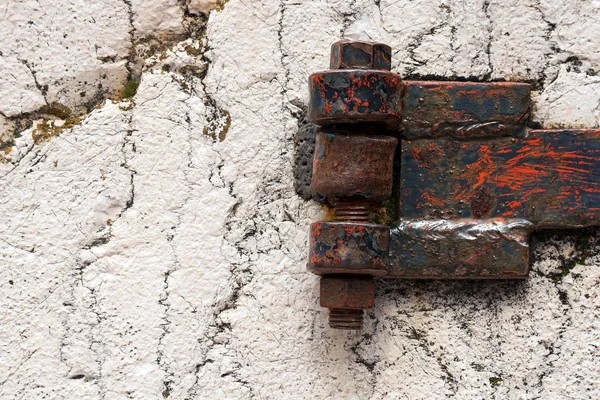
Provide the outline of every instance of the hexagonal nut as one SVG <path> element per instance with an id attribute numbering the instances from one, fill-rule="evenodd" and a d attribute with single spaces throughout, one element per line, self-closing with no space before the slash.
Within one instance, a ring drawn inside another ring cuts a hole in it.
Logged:
<path id="1" fill-rule="evenodd" d="M 316 222 L 311 224 L 309 250 L 308 270 L 318 275 L 341 274 L 380 276 L 386 275 L 388 271 L 385 259 L 390 237 L 390 228 L 386 225 L 346 222 Z"/>
<path id="2" fill-rule="evenodd" d="M 402 98 L 405 90 L 405 86 L 400 76 L 390 71 L 353 69 L 355 70 L 330 70 L 311 74 L 308 79 L 309 89 L 309 97 L 308 116 L 310 121 L 321 126 L 328 126 L 338 124 L 354 124 L 359 123 L 364 125 L 373 124 L 383 125 L 387 129 L 396 131 L 400 128 L 402 117 Z"/>
<path id="3" fill-rule="evenodd" d="M 313 170 L 311 187 L 313 192 L 320 197 L 339 198 L 358 198 L 379 201 L 385 200 L 391 196 L 393 179 L 392 179 L 394 155 L 398 140 L 390 136 L 352 135 L 318 132 L 316 137 L 315 152 L 313 162 Z"/>
<path id="4" fill-rule="evenodd" d="M 373 278 L 360 276 L 352 277 L 325 276 L 321 278 L 320 287 L 320 306 L 332 309 L 365 309 L 373 307 L 375 296 L 375 284 Z"/>
<path id="5" fill-rule="evenodd" d="M 330 69 L 364 69 L 391 70 L 391 47 L 382 43 L 344 39 L 333 43 L 331 47 Z"/>

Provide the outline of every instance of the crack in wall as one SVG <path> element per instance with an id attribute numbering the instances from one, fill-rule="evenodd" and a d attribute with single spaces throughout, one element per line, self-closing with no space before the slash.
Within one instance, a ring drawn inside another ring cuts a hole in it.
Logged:
<path id="1" fill-rule="evenodd" d="M 169 318 L 171 308 L 169 288 L 169 278 L 171 274 L 179 269 L 180 263 L 174 241 L 177 235 L 177 231 L 183 223 L 181 213 L 176 213 L 177 222 L 166 235 L 166 239 L 169 244 L 175 267 L 167 271 L 164 275 L 163 290 L 159 299 L 159 303 L 164 309 L 163 323 L 161 326 L 162 332 L 158 340 L 157 363 L 166 376 L 163 383 L 163 389 L 162 393 L 163 398 L 168 398 L 172 394 L 175 383 L 175 375 L 177 371 L 173 370 L 170 362 L 166 359 L 166 355 L 163 350 L 167 337 L 171 332 L 169 328 L 172 322 Z M 186 153 L 188 161 L 187 168 L 194 168 L 193 163 L 192 129 L 191 127 L 190 110 L 188 109 L 186 113 L 185 123 L 187 124 L 187 141 L 188 149 Z M 182 172 L 189 188 L 193 185 L 194 181 L 189 178 L 187 169 L 183 167 Z M 188 190 L 183 202 L 180 207 L 182 209 L 186 206 L 192 197 Z M 197 313 L 196 309 L 190 302 L 180 295 L 180 296 L 192 309 L 192 313 Z M 185 104 L 185 101 L 181 103 Z"/>
<path id="2" fill-rule="evenodd" d="M 60 339 L 59 358 L 64 364 L 69 362 L 64 353 L 64 348 L 75 344 L 72 340 L 75 335 L 71 330 L 70 317 L 78 313 L 75 305 L 79 299 L 87 303 L 86 310 L 94 314 L 94 320 L 88 324 L 90 330 L 84 334 L 88 343 L 88 348 L 93 355 L 93 359 L 96 366 L 96 373 L 90 376 L 74 366 L 69 365 L 70 372 L 66 378 L 75 380 L 82 379 L 87 382 L 91 382 L 98 387 L 100 399 L 105 399 L 108 389 L 103 378 L 103 370 L 106 357 L 103 353 L 105 343 L 97 338 L 101 336 L 101 325 L 107 318 L 101 310 L 96 289 L 87 285 L 83 274 L 95 261 L 81 259 L 81 253 L 99 247 L 105 247 L 112 238 L 112 226 L 134 205 L 135 193 L 134 178 L 136 171 L 129 165 L 128 146 L 134 149 L 134 145 L 131 139 L 133 133 L 131 112 L 129 112 L 125 120 L 127 127 L 122 138 L 122 144 L 120 150 L 122 161 L 120 166 L 128 170 L 130 175 L 129 188 L 129 195 L 122 209 L 114 220 L 108 220 L 105 225 L 96 232 L 78 251 L 73 272 L 73 282 L 70 286 L 69 299 L 63 302 L 63 306 L 68 307 L 72 312 L 66 314 L 61 322 L 64 332 Z M 78 286 L 87 290 L 87 296 L 81 296 L 76 293 Z"/>
<path id="3" fill-rule="evenodd" d="M 540 342 L 548 352 L 544 356 L 546 368 L 538 375 L 536 386 L 540 389 L 539 396 L 545 392 L 544 378 L 556 371 L 555 363 L 560 360 L 562 344 L 568 340 L 564 335 L 573 325 L 573 318 L 572 314 L 573 306 L 569 298 L 568 291 L 563 282 L 564 278 L 570 275 L 574 281 L 580 277 L 572 272 L 575 267 L 585 264 L 586 259 L 593 256 L 600 240 L 600 228 L 587 228 L 575 232 L 571 230 L 561 230 L 542 232 L 538 232 L 533 240 L 535 258 L 539 260 L 542 255 L 539 252 L 539 247 L 542 243 L 546 247 L 550 246 L 558 254 L 552 259 L 557 259 L 561 262 L 556 272 L 544 273 L 537 271 L 538 276 L 548 280 L 554 287 L 559 301 L 562 305 L 562 314 L 564 318 L 557 331 L 557 339 L 553 341 L 544 340 Z M 563 248 L 573 248 L 573 253 L 569 256 L 560 253 Z"/>
<path id="4" fill-rule="evenodd" d="M 231 340 L 225 333 L 230 332 L 235 328 L 221 316 L 229 310 L 236 309 L 242 297 L 250 295 L 243 290 L 255 278 L 255 270 L 249 265 L 261 255 L 270 251 L 262 249 L 251 250 L 247 248 L 249 239 L 257 235 L 263 234 L 262 228 L 258 226 L 265 220 L 265 216 L 258 212 L 262 203 L 268 204 L 274 199 L 260 199 L 248 215 L 244 214 L 243 220 L 239 220 L 238 213 L 244 202 L 236 193 L 234 187 L 235 181 L 229 183 L 226 176 L 222 175 L 225 159 L 217 146 L 213 150 L 219 155 L 220 161 L 209 178 L 210 182 L 217 187 L 225 187 L 234 202 L 225 222 L 224 246 L 230 246 L 235 250 L 236 256 L 232 257 L 223 252 L 224 257 L 230 261 L 230 276 L 228 280 L 228 293 L 226 297 L 217 300 L 213 303 L 214 311 L 209 324 L 210 328 L 206 336 L 203 340 L 203 355 L 204 361 L 196 365 L 195 374 L 195 383 L 189 388 L 186 398 L 190 399 L 196 397 L 199 382 L 205 366 L 214 362 L 210 355 L 217 348 L 226 348 Z M 282 2 L 280 8 L 278 38 L 280 53 L 280 61 L 284 71 L 284 78 L 280 82 L 282 101 L 282 111 L 293 117 L 297 117 L 297 112 L 287 100 L 287 87 L 290 77 L 290 72 L 287 66 L 287 53 L 284 49 L 283 40 L 283 21 L 286 5 Z M 233 367 L 228 371 L 222 374 L 222 377 L 232 377 L 234 381 L 247 389 L 249 398 L 254 398 L 256 394 L 252 383 L 243 377 L 239 371 L 243 366 L 238 362 L 233 360 Z M 269 178 L 265 178 L 255 190 L 261 193 L 267 193 L 271 192 Z M 203 80 L 206 75 L 201 75 L 201 89 L 208 95 L 206 86 Z M 233 239 L 232 233 L 240 230 L 244 232 L 240 238 Z M 207 44 L 203 52 L 206 61 L 209 66 L 211 61 L 206 56 Z M 209 101 L 209 106 L 218 108 L 217 104 Z M 272 226 L 273 230 L 278 233 L 278 227 Z M 278 198 L 278 194 L 271 194 Z"/>
<path id="5" fill-rule="evenodd" d="M 128 32 L 130 40 L 130 48 L 126 60 L 125 68 L 128 73 L 128 80 L 132 80 L 137 75 L 139 80 L 139 74 L 134 73 L 133 67 L 131 65 L 135 63 L 137 56 L 135 50 L 135 38 L 136 30 L 134 22 L 134 17 L 133 8 L 131 0 L 122 0 L 126 7 L 128 15 L 129 26 L 129 30 Z"/>
<path id="6" fill-rule="evenodd" d="M 163 290 L 159 298 L 158 302 L 164 311 L 164 315 L 162 318 L 164 322 L 160 326 L 162 331 L 158 339 L 157 357 L 156 362 L 161 370 L 165 373 L 166 378 L 164 378 L 162 396 L 167 399 L 170 396 L 174 382 L 173 378 L 174 372 L 172 371 L 168 362 L 164 360 L 165 354 L 163 349 L 166 336 L 170 333 L 169 327 L 171 323 L 169 316 L 171 305 L 169 302 L 169 277 L 173 270 L 168 270 L 164 275 Z"/>
<path id="7" fill-rule="evenodd" d="M 448 389 L 455 395 L 458 390 L 458 383 L 455 377 L 450 372 L 447 363 L 445 363 L 442 357 L 435 354 L 431 349 L 428 342 L 426 333 L 415 328 L 416 327 L 411 326 L 407 338 L 408 339 L 416 340 L 418 345 L 425 353 L 428 358 L 435 360 L 438 366 L 444 375 L 441 377 L 444 381 L 445 386 L 447 385 Z"/>
<path id="8" fill-rule="evenodd" d="M 407 66 L 403 75 L 403 79 L 414 79 L 420 75 L 415 73 L 415 70 L 419 67 L 427 65 L 427 60 L 418 59 L 415 53 L 418 48 L 423 44 L 423 40 L 427 37 L 432 36 L 438 33 L 449 24 L 452 19 L 452 12 L 450 6 L 443 4 L 438 8 L 445 13 L 443 20 L 439 23 L 434 25 L 428 30 L 418 35 L 407 44 L 406 49 L 410 60 L 413 62 L 413 66 Z M 444 79 L 448 80 L 448 77 L 440 77 L 440 80 Z M 425 75 L 423 79 L 427 79 Z"/>
<path id="9" fill-rule="evenodd" d="M 225 183 L 229 194 L 235 201 L 225 221 L 224 246 L 230 246 L 235 249 L 236 255 L 232 257 L 223 252 L 224 257 L 230 261 L 230 277 L 228 281 L 229 294 L 224 298 L 217 300 L 213 305 L 214 309 L 210 325 L 211 329 L 202 342 L 206 343 L 203 357 L 207 360 L 210 354 L 217 348 L 227 348 L 232 339 L 223 333 L 230 332 L 235 328 L 228 322 L 224 321 L 222 315 L 229 310 L 236 309 L 241 299 L 246 296 L 252 297 L 252 295 L 245 292 L 245 287 L 254 281 L 255 272 L 251 265 L 258 260 L 260 255 L 269 253 L 272 249 L 254 249 L 248 240 L 264 233 L 262 223 L 268 221 L 270 217 L 259 211 L 276 199 L 282 198 L 283 193 L 272 188 L 273 183 L 268 177 L 263 179 L 255 191 L 267 195 L 260 198 L 258 202 L 244 212 L 243 218 L 239 219 L 238 214 L 243 202 L 235 192 L 234 187 L 235 182 L 227 183 L 226 177 L 221 175 L 221 169 L 218 165 L 216 170 L 219 175 L 219 180 Z M 243 367 L 238 361 L 232 361 L 233 367 L 221 375 L 224 377 L 231 377 L 243 387 L 247 388 L 249 398 L 257 397 L 253 385 L 238 372 Z M 273 240 L 272 245 L 273 249 L 281 247 L 281 238 L 279 235 L 277 240 Z M 188 398 L 193 398 L 198 388 L 195 386 L 188 391 Z M 272 228 L 278 236 L 279 228 L 270 224 L 269 228 Z M 222 161 L 219 165 L 222 165 L 224 159 L 219 150 L 215 149 Z M 202 375 L 202 368 L 206 363 L 198 368 L 198 376 Z M 239 237 L 234 232 L 243 232 L 243 236 Z"/>
<path id="10" fill-rule="evenodd" d="M 342 27 L 340 31 L 340 38 L 344 38 L 349 27 L 356 19 L 358 12 L 355 8 L 357 0 L 351 0 L 348 4 L 348 8 L 352 11 L 348 12 L 341 12 L 342 19 Z"/>
<path id="11" fill-rule="evenodd" d="M 186 33 L 182 34 L 167 32 L 154 32 L 142 37 L 138 37 L 139 33 L 136 27 L 136 18 L 133 6 L 132 0 L 121 0 L 124 5 L 127 14 L 128 28 L 127 34 L 129 43 L 127 54 L 118 55 L 119 60 L 124 59 L 125 63 L 123 67 L 127 73 L 126 82 L 116 82 L 115 87 L 97 86 L 88 85 L 93 89 L 95 94 L 85 102 L 78 101 L 84 90 L 66 99 L 66 103 L 76 108 L 72 116 L 82 120 L 97 107 L 107 99 L 119 100 L 133 96 L 141 77 L 144 61 L 153 55 L 161 53 L 177 42 L 190 38 L 201 38 L 205 33 L 205 27 L 208 20 L 207 15 L 190 15 L 185 4 L 179 4 L 184 15 L 181 23 Z M 21 113 L 17 115 L 5 118 L 8 125 L 5 136 L 0 142 L 0 149 L 13 147 L 15 137 L 19 137 L 21 132 L 32 127 L 33 122 L 38 119 L 52 121 L 56 118 L 51 114 L 40 109 Z M 30 72 L 37 88 L 43 97 L 47 107 L 52 106 L 47 97 L 49 86 L 41 84 L 38 80 L 33 64 L 27 60 L 18 59 Z M 220 125 L 226 126 L 228 115 L 226 110 L 216 110 L 223 114 L 223 118 L 226 122 Z M 117 55 L 108 57 L 108 61 L 113 62 L 117 59 Z M 220 1 L 219 6 L 221 9 L 225 2 Z M 97 53 L 98 47 L 93 50 Z"/>
<path id="12" fill-rule="evenodd" d="M 229 293 L 225 298 L 215 301 L 212 306 L 214 309 L 206 336 L 198 341 L 205 344 L 202 347 L 202 355 L 203 361 L 196 364 L 193 372 L 195 376 L 194 381 L 187 390 L 186 399 L 192 399 L 196 398 L 200 389 L 199 384 L 204 366 L 215 362 L 209 355 L 217 347 L 226 347 L 230 339 L 217 340 L 218 337 L 231 330 L 232 326 L 228 323 L 223 321 L 221 315 L 228 310 L 236 308 L 240 297 L 244 295 L 243 288 L 252 281 L 254 274 L 250 268 L 244 268 L 244 262 L 233 259 L 223 252 L 224 258 L 230 261 L 230 276 L 228 280 L 228 287 Z M 204 81 L 210 67 L 211 61 L 206 54 L 210 49 L 209 41 L 206 41 L 196 55 L 205 63 L 205 68 L 198 73 L 191 75 L 192 81 L 196 78 L 200 88 L 200 94 L 192 83 L 190 94 L 202 99 L 207 111 L 205 128 L 203 134 L 212 138 L 214 144 L 225 139 L 231 120 L 228 111 L 220 107 L 217 101 L 211 94 Z M 225 159 L 217 147 L 213 147 L 213 151 L 217 154 L 220 160 L 208 178 L 209 182 L 216 187 L 226 189 L 235 202 L 224 224 L 226 232 L 223 246 L 230 245 L 236 249 L 239 256 L 243 258 L 245 251 L 238 242 L 232 243 L 228 241 L 229 234 L 232 230 L 237 209 L 243 203 L 234 192 L 234 182 L 228 182 L 222 170 L 225 164 Z M 248 389 L 252 397 L 254 397 L 254 390 L 249 382 L 240 377 L 235 370 L 224 375 L 233 377 L 235 381 Z M 198 35 L 204 35 L 206 27 L 198 30 Z M 191 162 L 191 145 L 188 157 Z"/>
<path id="13" fill-rule="evenodd" d="M 556 25 L 548 20 L 545 14 L 542 10 L 540 1 L 536 0 L 536 4 L 532 4 L 529 6 L 538 12 L 542 21 L 546 24 L 547 27 L 545 37 L 545 41 L 550 44 L 550 52 L 545 54 L 546 58 L 544 65 L 540 70 L 540 77 L 535 81 L 534 86 L 535 89 L 543 90 L 543 88 L 547 87 L 554 83 L 559 76 L 558 69 L 555 70 L 549 78 L 547 72 L 553 61 L 551 57 L 553 55 L 555 56 L 563 52 L 556 41 L 552 42 L 550 41 L 556 29 Z"/>
<path id="14" fill-rule="evenodd" d="M 370 352 L 364 347 L 371 345 L 374 341 L 372 333 L 364 332 L 361 337 L 354 345 L 350 347 L 350 351 L 356 356 L 354 361 L 357 365 L 362 366 L 367 370 L 370 375 L 367 379 L 369 383 L 370 389 L 369 397 L 372 397 L 377 386 L 379 371 L 375 369 L 381 360 L 379 356 L 368 354 Z M 379 324 L 378 320 L 374 318 L 372 328 L 369 329 L 370 332 L 376 332 Z M 367 352 L 368 356 L 371 360 L 367 359 L 360 353 Z"/>
<path id="15" fill-rule="evenodd" d="M 489 80 L 493 74 L 494 70 L 492 59 L 492 44 L 494 40 L 493 32 L 494 28 L 494 22 L 489 12 L 490 0 L 485 0 L 482 8 L 485 16 L 488 22 L 488 38 L 485 50 L 488 60 L 488 71 L 483 75 L 482 80 Z"/>
<path id="16" fill-rule="evenodd" d="M 0 178 L 1 179 L 3 179 L 7 177 L 17 169 L 17 168 L 24 159 L 33 151 L 36 146 L 32 143 L 31 143 L 15 160 L 10 162 L 12 166 L 12 168 L 3 175 Z M 41 150 L 37 150 L 33 156 L 34 159 L 37 158 Z"/>
<path id="17" fill-rule="evenodd" d="M 63 306 L 67 307 L 72 311 L 65 315 L 61 321 L 64 331 L 60 338 L 59 355 L 61 362 L 66 363 L 69 367 L 69 371 L 66 378 L 75 380 L 79 379 L 83 379 L 87 382 L 92 382 L 98 389 L 99 399 L 105 399 L 107 388 L 103 378 L 103 368 L 106 360 L 106 356 L 102 354 L 103 344 L 102 340 L 97 339 L 100 335 L 100 326 L 106 318 L 101 311 L 97 296 L 96 289 L 85 284 L 84 273 L 87 268 L 94 263 L 91 261 L 84 261 L 77 257 L 72 277 L 73 281 L 70 286 L 69 295 L 69 299 L 63 302 Z M 82 332 L 73 333 L 69 321 L 72 316 L 78 314 L 75 305 L 79 299 L 85 303 L 85 309 L 94 315 L 93 320 L 86 323 L 88 330 L 84 333 L 85 338 L 88 342 L 88 349 L 93 356 L 93 361 L 96 366 L 95 374 L 90 375 L 82 372 L 81 369 L 73 365 L 69 365 L 69 359 L 65 356 L 64 349 L 70 346 L 76 346 L 75 338 Z M 102 246 L 110 240 L 106 235 L 102 240 L 94 239 L 82 248 L 88 250 L 94 247 Z M 88 295 L 79 297 L 76 293 L 78 287 L 85 289 Z"/>
<path id="18" fill-rule="evenodd" d="M 40 92 L 43 98 L 44 98 L 44 102 L 48 105 L 48 101 L 46 96 L 49 88 L 48 85 L 41 85 L 38 80 L 36 71 L 35 71 L 30 63 L 26 60 L 19 60 L 29 71 L 31 74 L 35 84 L 37 88 Z"/>
<path id="19" fill-rule="evenodd" d="M 21 367 L 31 359 L 39 349 L 33 349 L 35 350 L 31 351 L 28 355 L 21 359 L 21 360 L 17 366 L 13 370 L 9 372 L 6 378 L 2 381 L 0 381 L 0 387 L 4 386 L 15 374 L 15 373 L 19 371 Z"/>
<path id="20" fill-rule="evenodd" d="M 203 134 L 212 138 L 214 143 L 218 140 L 220 142 L 225 141 L 231 122 L 230 112 L 219 106 L 207 87 L 205 81 L 206 76 L 211 65 L 211 61 L 205 54 L 210 51 L 209 40 L 201 41 L 201 46 L 199 50 L 195 51 L 204 65 L 202 69 L 192 73 L 191 78 L 197 78 L 202 90 L 202 95 L 195 94 L 202 99 L 207 111 L 205 118 L 207 123 L 203 129 Z M 203 18 L 200 24 L 196 25 L 194 35 L 198 38 L 205 37 L 207 20 Z M 195 91 L 192 85 L 192 91 Z"/>

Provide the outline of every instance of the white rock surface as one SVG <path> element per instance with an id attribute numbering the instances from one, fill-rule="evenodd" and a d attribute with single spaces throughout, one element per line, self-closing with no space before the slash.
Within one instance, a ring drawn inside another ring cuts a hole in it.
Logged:
<path id="1" fill-rule="evenodd" d="M 394 70 L 402 74 L 525 80 L 536 84 L 535 119 L 544 126 L 600 127 L 599 2 L 393 1 L 230 1 L 219 11 L 212 11 L 202 41 L 191 38 L 149 60 L 134 101 L 103 104 L 78 125 L 45 142 L 34 144 L 31 129 L 22 132 L 0 165 L 0 393 L 1 399 L 405 399 L 600 399 L 600 235 L 546 239 L 537 245 L 531 277 L 525 282 L 383 282 L 363 332 L 347 333 L 329 330 L 326 313 L 318 305 L 318 279 L 305 271 L 308 224 L 322 216 L 321 206 L 300 199 L 293 190 L 294 137 L 301 108 L 306 105 L 306 76 L 327 66 L 329 43 L 347 34 L 386 42 L 394 48 Z M 13 2 L 0 6 L 2 114 L 5 118 L 32 111 L 49 101 L 77 104 L 101 84 L 118 92 L 126 76 L 131 45 L 148 36 L 184 35 L 184 2 L 42 0 Z M 194 14 L 225 2 L 195 2 Z"/>
<path id="2" fill-rule="evenodd" d="M 58 101 L 72 107 L 76 107 L 92 99 L 98 92 L 111 91 L 111 88 L 119 86 L 126 76 L 125 61 L 131 46 L 130 27 L 126 2 L 119 0 L 108 0 L 100 2 L 33 0 L 6 1 L 0 8 L 2 39 L 0 46 L 1 58 L 8 64 L 20 63 L 27 67 L 28 72 L 35 81 L 32 89 L 31 78 L 24 80 L 21 87 L 13 86 L 15 91 L 31 90 L 36 89 L 36 100 L 21 105 L 20 112 L 31 112 L 43 105 L 39 100 L 40 95 L 48 102 Z M 15 115 L 7 106 L 7 101 L 3 101 L 0 111 L 9 116 Z M 15 92 L 8 104 L 13 103 L 17 97 Z"/>
<path id="3" fill-rule="evenodd" d="M 11 117 L 37 109 L 45 105 L 45 100 L 40 90 L 37 88 L 34 76 L 26 63 L 18 60 L 16 58 L 0 57 L 0 70 L 7 72 L 0 82 L 0 96 L 3 100 L 0 112 L 7 117 Z"/>

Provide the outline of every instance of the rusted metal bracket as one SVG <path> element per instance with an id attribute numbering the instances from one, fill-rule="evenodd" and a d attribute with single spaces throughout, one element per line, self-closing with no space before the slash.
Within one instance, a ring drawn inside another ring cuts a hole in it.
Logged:
<path id="1" fill-rule="evenodd" d="M 327 199 L 334 208 L 334 221 L 312 223 L 311 227 L 308 269 L 321 276 L 321 305 L 330 309 L 330 327 L 342 329 L 361 329 L 364 310 L 374 305 L 374 277 L 422 279 L 522 279 L 527 277 L 529 266 L 529 237 L 533 230 L 549 228 L 576 228 L 600 225 L 600 130 L 531 130 L 527 128 L 530 106 L 530 86 L 524 83 L 504 82 L 482 83 L 468 82 L 404 81 L 391 70 L 391 50 L 389 46 L 371 42 L 343 40 L 332 45 L 330 70 L 313 74 L 309 78 L 309 119 L 322 127 L 317 133 L 313 166 L 312 189 L 317 196 Z M 369 208 L 390 197 L 393 185 L 397 185 L 399 196 L 398 212 L 400 219 L 390 227 L 369 222 Z M 400 178 L 394 183 L 392 173 L 395 150 L 399 143 L 401 147 Z"/>

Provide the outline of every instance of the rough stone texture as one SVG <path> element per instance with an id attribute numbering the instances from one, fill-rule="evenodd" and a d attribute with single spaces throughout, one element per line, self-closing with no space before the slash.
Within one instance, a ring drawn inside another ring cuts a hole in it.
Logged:
<path id="1" fill-rule="evenodd" d="M 316 139 L 317 125 L 310 123 L 305 112 L 299 116 L 298 129 L 295 138 L 296 149 L 295 149 L 294 172 L 294 180 L 296 193 L 305 199 L 310 199 L 316 196 L 311 187 L 314 151 Z M 325 199 L 316 199 L 320 201 Z"/>
<path id="2" fill-rule="evenodd" d="M 96 93 L 99 84 L 117 94 L 136 65 L 145 65 L 137 95 L 127 102 L 106 102 L 73 127 L 35 145 L 30 127 L 2 149 L 0 208 L 0 397 L 4 399 L 240 399 L 244 398 L 461 399 L 596 399 L 600 397 L 600 233 L 591 229 L 578 236 L 539 235 L 530 279 L 524 282 L 381 282 L 375 308 L 368 313 L 363 333 L 330 331 L 326 314 L 318 305 L 318 278 L 305 271 L 308 225 L 323 216 L 321 206 L 294 194 L 293 167 L 298 116 L 306 105 L 306 76 L 327 66 L 329 43 L 351 34 L 386 42 L 394 48 L 393 70 L 406 76 L 520 80 L 535 83 L 535 121 L 542 126 L 600 126 L 600 92 L 599 3 L 562 1 L 282 1 L 199 1 L 188 11 L 183 1 L 10 1 L 0 7 L 2 124 L 55 100 L 73 107 Z M 145 62 L 132 52 L 132 44 L 148 45 Z M 183 41 L 177 46 L 166 45 L 174 36 Z M 206 35 L 201 35 L 209 8 Z"/>

